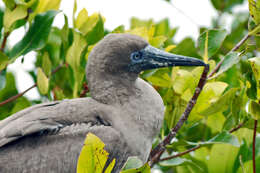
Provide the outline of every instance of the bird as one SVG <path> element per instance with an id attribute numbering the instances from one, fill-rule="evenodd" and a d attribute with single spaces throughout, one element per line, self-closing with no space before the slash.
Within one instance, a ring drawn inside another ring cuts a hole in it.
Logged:
<path id="1" fill-rule="evenodd" d="M 91 97 L 69 99 L 44 103 L 31 106 L 8 117 L 0 122 L 0 172 L 7 173 L 18 173 L 22 172 L 27 173 L 69 173 L 76 172 L 77 166 L 77 161 L 84 143 L 87 133 L 93 133 L 105 143 L 105 149 L 109 154 L 106 166 L 115 158 L 116 162 L 112 172 L 118 173 L 130 156 L 135 156 L 144 162 L 148 159 L 153 140 L 159 133 L 164 116 L 164 104 L 162 99 L 155 89 L 149 83 L 138 77 L 142 71 L 171 66 L 205 66 L 204 62 L 196 58 L 189 57 L 168 53 L 152 46 L 144 39 L 136 35 L 124 33 L 107 34 L 103 39 L 96 44 L 89 55 L 86 67 L 86 77 Z"/>

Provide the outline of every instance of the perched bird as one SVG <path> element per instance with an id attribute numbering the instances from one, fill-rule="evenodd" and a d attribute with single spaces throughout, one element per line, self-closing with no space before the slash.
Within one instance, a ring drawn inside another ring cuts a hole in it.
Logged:
<path id="1" fill-rule="evenodd" d="M 0 173 L 47 173 L 71 173 L 76 172 L 78 158 L 88 132 L 93 133 L 101 139 L 106 145 L 105 149 L 110 153 L 107 165 L 115 157 L 116 163 L 113 172 L 119 172 L 129 156 L 136 156 L 145 161 L 147 160 L 151 149 L 153 139 L 159 132 L 164 113 L 164 105 L 160 96 L 153 87 L 138 77 L 139 73 L 144 70 L 170 66 L 203 66 L 205 65 L 201 60 L 193 58 L 177 55 L 167 53 L 151 46 L 141 37 L 129 34 L 109 34 L 93 48 L 89 56 L 86 71 L 87 82 L 91 93 L 91 97 L 51 102 L 35 105 L 12 115 L 4 120 L 0 121 Z"/>

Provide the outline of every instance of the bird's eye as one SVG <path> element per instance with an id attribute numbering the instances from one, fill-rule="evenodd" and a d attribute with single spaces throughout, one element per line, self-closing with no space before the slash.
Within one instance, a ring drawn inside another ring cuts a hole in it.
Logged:
<path id="1" fill-rule="evenodd" d="M 140 53 L 138 52 L 136 52 L 132 54 L 131 58 L 135 61 L 140 60 L 142 58 Z"/>

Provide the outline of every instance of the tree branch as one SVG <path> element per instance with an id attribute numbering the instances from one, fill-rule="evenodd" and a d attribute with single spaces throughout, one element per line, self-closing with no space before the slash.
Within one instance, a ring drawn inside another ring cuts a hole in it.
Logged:
<path id="1" fill-rule="evenodd" d="M 175 137 L 177 133 L 184 123 L 187 120 L 190 113 L 195 104 L 200 93 L 206 81 L 209 68 L 209 67 L 210 66 L 206 65 L 202 74 L 199 82 L 197 87 L 196 88 L 193 96 L 188 103 L 186 108 L 184 112 L 174 128 L 172 129 L 165 139 L 152 150 L 149 157 L 150 163 L 151 166 L 158 162 L 159 161 L 162 154 L 166 149 L 165 146 L 169 144 L 170 144 L 171 140 Z"/>
<path id="2" fill-rule="evenodd" d="M 230 52 L 232 52 L 238 50 L 243 44 L 246 40 L 250 38 L 249 32 L 248 34 L 243 37 L 232 49 Z M 220 67 L 223 63 L 225 59 L 223 58 L 216 66 L 211 72 L 208 77 L 209 78 L 213 76 L 219 69 Z"/>
<path id="3" fill-rule="evenodd" d="M 26 93 L 32 89 L 37 86 L 37 83 L 36 83 L 24 91 L 16 95 L 9 98 L 8 99 L 1 102 L 0 103 L 0 107 L 6 104 L 15 100 L 20 97 L 21 97 Z M 51 75 L 53 75 L 58 71 L 65 65 L 63 64 L 61 64 L 52 71 Z"/>

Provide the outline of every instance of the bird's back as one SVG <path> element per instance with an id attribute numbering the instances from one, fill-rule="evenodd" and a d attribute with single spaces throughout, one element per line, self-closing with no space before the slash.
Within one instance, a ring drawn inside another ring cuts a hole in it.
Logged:
<path id="1" fill-rule="evenodd" d="M 19 112 L 0 122 L 0 172 L 10 173 L 21 172 L 33 172 L 44 173 L 48 172 L 63 173 L 69 173 L 76 172 L 77 160 L 87 134 L 89 132 L 93 133 L 99 137 L 106 145 L 106 149 L 110 154 L 110 158 L 117 158 L 115 170 L 113 171 L 118 172 L 123 165 L 129 154 L 128 148 L 126 142 L 122 140 L 121 133 L 113 128 L 108 117 L 104 114 L 111 113 L 111 111 L 101 104 L 90 98 L 86 98 L 82 99 L 76 99 L 37 105 Z"/>

